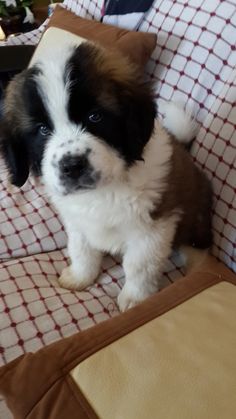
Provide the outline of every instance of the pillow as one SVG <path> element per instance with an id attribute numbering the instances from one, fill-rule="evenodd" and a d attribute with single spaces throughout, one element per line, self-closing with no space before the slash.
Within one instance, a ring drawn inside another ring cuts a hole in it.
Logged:
<path id="1" fill-rule="evenodd" d="M 236 363 L 235 356 L 236 334 L 236 276 L 213 258 L 209 257 L 192 273 L 123 314 L 42 349 L 35 354 L 25 354 L 0 369 L 0 389 L 15 417 L 19 419 L 31 418 L 64 419 L 121 419 L 166 418 L 170 419 L 195 417 L 203 419 L 216 418 L 234 418 L 236 409 L 235 387 L 236 383 Z"/>
<path id="2" fill-rule="evenodd" d="M 91 41 L 100 43 L 103 46 L 108 48 L 117 49 L 126 56 L 133 62 L 139 66 L 144 67 L 156 45 L 157 36 L 153 33 L 149 33 L 130 31 L 113 26 L 104 24 L 97 21 L 82 18 L 67 10 L 59 6 L 57 6 L 39 43 L 31 63 L 35 62 L 39 55 L 44 54 L 59 45 L 62 46 L 63 44 L 71 42 L 80 43 L 82 38 Z"/>

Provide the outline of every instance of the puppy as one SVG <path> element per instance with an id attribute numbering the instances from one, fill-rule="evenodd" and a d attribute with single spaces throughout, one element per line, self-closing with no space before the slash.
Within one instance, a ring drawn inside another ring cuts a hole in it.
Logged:
<path id="1" fill-rule="evenodd" d="M 54 205 L 58 208 L 68 233 L 68 250 L 72 265 L 63 270 L 59 282 L 62 287 L 79 290 L 89 286 L 95 281 L 100 271 L 103 252 L 122 255 L 126 281 L 118 299 L 119 308 L 123 311 L 142 301 L 158 290 L 158 279 L 173 248 L 185 245 L 203 249 L 211 245 L 211 187 L 204 174 L 194 165 L 190 156 L 181 143 L 190 141 L 194 135 L 194 123 L 185 112 L 171 103 L 166 110 L 165 128 L 161 126 L 156 117 L 157 112 L 151 85 L 143 83 L 137 71 L 125 58 L 84 41 L 78 46 L 72 45 L 64 50 L 54 50 L 51 57 L 32 62 L 29 68 L 14 78 L 7 91 L 1 133 L 2 151 L 10 170 L 12 183 L 20 187 L 26 182 L 30 171 L 37 175 L 41 175 Z"/>

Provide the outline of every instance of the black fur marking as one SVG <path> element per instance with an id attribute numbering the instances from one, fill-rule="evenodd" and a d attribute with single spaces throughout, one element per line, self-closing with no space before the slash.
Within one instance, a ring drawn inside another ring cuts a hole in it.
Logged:
<path id="1" fill-rule="evenodd" d="M 132 164 L 136 160 L 140 160 L 142 157 L 143 148 L 148 141 L 153 130 L 156 113 L 156 107 L 150 86 L 134 82 L 130 87 L 130 89 L 113 80 L 109 80 L 96 74 L 96 66 L 93 65 L 93 52 L 85 43 L 76 48 L 73 55 L 67 64 L 65 79 L 70 79 L 71 87 L 68 110 L 70 120 L 85 127 L 92 134 L 102 139 L 110 146 L 116 150 L 125 160 L 128 165 Z M 102 107 L 99 100 L 99 95 L 105 91 L 116 99 L 118 106 L 118 110 Z M 101 120 L 95 123 L 90 121 L 89 115 L 97 112 L 102 115 Z"/>
<path id="2" fill-rule="evenodd" d="M 33 125 L 40 124 L 46 125 L 51 131 L 53 129 L 53 125 L 48 113 L 44 105 L 43 100 L 41 96 L 37 82 L 36 77 L 42 70 L 37 67 L 33 67 L 27 71 L 27 76 L 26 76 L 23 88 L 23 95 L 25 104 L 28 114 L 32 120 Z"/>
<path id="3" fill-rule="evenodd" d="M 6 164 L 9 169 L 11 178 L 11 183 L 20 188 L 26 181 L 29 175 L 29 157 L 27 148 L 24 143 L 24 139 L 19 137 L 12 133 L 7 123 L 2 122 L 0 126 L 0 138 L 1 150 L 3 154 Z"/>
<path id="4" fill-rule="evenodd" d="M 29 152 L 29 156 L 31 164 L 31 168 L 35 175 L 41 175 L 41 163 L 46 143 L 50 135 L 46 136 L 41 134 L 39 129 L 40 125 L 44 125 L 48 127 L 49 131 L 52 132 L 53 130 L 53 124 L 47 111 L 44 105 L 35 77 L 41 70 L 36 67 L 28 70 L 28 74 L 25 80 L 23 93 L 25 105 L 31 122 L 31 126 L 25 135 L 25 137 Z"/>
<path id="5" fill-rule="evenodd" d="M 40 133 L 40 125 L 45 125 L 52 131 L 53 125 L 45 108 L 42 98 L 38 89 L 37 82 L 35 78 L 41 71 L 38 67 L 33 67 L 16 76 L 16 84 L 18 88 L 16 95 L 16 102 L 15 107 L 10 108 L 9 115 L 3 116 L 3 120 L 1 124 L 0 135 L 1 148 L 11 175 L 11 180 L 13 184 L 19 187 L 25 183 L 31 170 L 37 175 L 41 175 L 41 162 L 46 142 L 48 137 Z M 21 122 L 22 115 L 17 108 L 19 99 L 20 97 L 20 106 L 25 107 L 22 109 L 24 116 Z"/>

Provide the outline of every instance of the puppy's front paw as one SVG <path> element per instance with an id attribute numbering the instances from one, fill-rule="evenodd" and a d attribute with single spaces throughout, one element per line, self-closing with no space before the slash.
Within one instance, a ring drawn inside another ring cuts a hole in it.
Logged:
<path id="1" fill-rule="evenodd" d="M 61 287 L 64 288 L 74 290 L 82 290 L 90 285 L 94 282 L 94 278 L 87 277 L 84 275 L 82 276 L 73 272 L 71 266 L 64 268 L 60 277 L 58 281 Z"/>
<path id="2" fill-rule="evenodd" d="M 126 283 L 119 295 L 117 300 L 120 311 L 123 312 L 133 307 L 145 299 L 145 295 L 143 295 L 140 291 L 139 293 L 136 289 L 129 287 Z"/>

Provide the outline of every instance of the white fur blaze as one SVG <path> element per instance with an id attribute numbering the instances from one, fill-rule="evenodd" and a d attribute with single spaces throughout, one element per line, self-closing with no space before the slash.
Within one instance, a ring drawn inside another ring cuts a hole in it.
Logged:
<path id="1" fill-rule="evenodd" d="M 198 130 L 198 125 L 196 121 L 192 118 L 191 114 L 183 109 L 179 104 L 172 102 L 166 102 L 162 105 L 163 113 L 164 113 L 163 126 L 180 142 L 186 144 L 190 142 L 196 135 Z"/>

